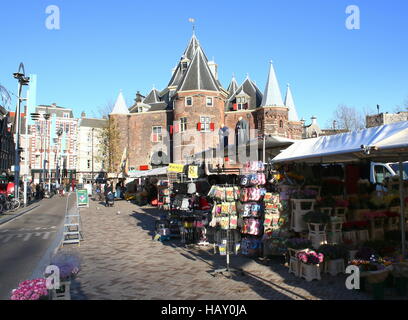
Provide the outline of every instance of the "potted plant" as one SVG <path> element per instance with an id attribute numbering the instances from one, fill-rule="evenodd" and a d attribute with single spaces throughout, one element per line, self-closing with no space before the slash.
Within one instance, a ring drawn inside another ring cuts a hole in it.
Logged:
<path id="1" fill-rule="evenodd" d="M 346 247 L 342 245 L 332 245 L 326 244 L 328 245 L 322 245 L 317 251 L 322 254 L 325 258 L 325 272 L 335 276 L 339 273 L 344 273 L 345 267 L 345 261 L 348 257 L 348 251 Z"/>
<path id="2" fill-rule="evenodd" d="M 408 283 L 408 262 L 401 262 L 393 265 L 392 275 L 394 276 L 397 295 L 401 296 L 405 296 L 407 295 Z"/>
<path id="3" fill-rule="evenodd" d="M 18 288 L 12 291 L 11 300 L 48 300 L 49 296 L 48 290 L 46 286 L 46 278 L 38 278 L 40 279 L 27 280 L 19 284 Z"/>
<path id="4" fill-rule="evenodd" d="M 358 244 L 353 242 L 353 241 L 348 240 L 344 240 L 343 243 L 345 247 L 348 251 L 348 261 L 356 260 L 355 259 L 356 255 L 359 250 L 359 248 Z"/>
<path id="5" fill-rule="evenodd" d="M 300 268 L 300 263 L 297 257 L 297 254 L 302 250 L 303 250 L 307 249 L 311 247 L 311 241 L 307 239 L 301 238 L 291 238 L 286 241 L 285 244 L 287 248 L 288 257 L 289 263 L 289 273 L 293 273 L 297 276 L 299 276 Z"/>
<path id="6" fill-rule="evenodd" d="M 52 289 L 51 294 L 52 298 L 58 300 L 70 300 L 70 289 L 71 281 L 76 277 L 80 270 L 80 259 L 77 255 L 64 253 L 60 253 L 51 258 L 51 264 L 56 266 L 59 268 L 60 276 L 60 289 Z"/>
<path id="7" fill-rule="evenodd" d="M 304 215 L 303 218 L 304 221 L 309 224 L 320 224 L 324 225 L 330 222 L 330 217 L 327 213 L 318 211 L 310 211 Z"/>
<path id="8" fill-rule="evenodd" d="M 285 243 L 287 248 L 289 249 L 293 249 L 297 251 L 303 250 L 311 247 L 311 241 L 307 239 L 301 238 L 290 238 L 292 239 L 288 239 Z"/>
<path id="9" fill-rule="evenodd" d="M 315 279 L 319 280 L 321 279 L 320 270 L 320 265 L 324 260 L 324 255 L 311 250 L 301 251 L 297 253 L 297 257 L 301 264 L 300 267 L 300 277 L 304 277 L 307 281 L 311 281 Z"/>

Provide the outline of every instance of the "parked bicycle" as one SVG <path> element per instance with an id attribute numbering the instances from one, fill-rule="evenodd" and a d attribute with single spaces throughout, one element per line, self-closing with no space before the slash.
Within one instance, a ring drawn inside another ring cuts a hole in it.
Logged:
<path id="1" fill-rule="evenodd" d="M 0 194 L 0 200 L 1 210 L 0 212 L 11 211 L 17 210 L 20 206 L 21 205 L 20 200 L 17 199 L 12 196 L 7 196 L 3 194 Z"/>

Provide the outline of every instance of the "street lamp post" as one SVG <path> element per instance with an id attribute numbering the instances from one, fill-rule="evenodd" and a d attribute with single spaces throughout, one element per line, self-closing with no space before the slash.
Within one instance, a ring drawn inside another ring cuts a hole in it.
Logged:
<path id="1" fill-rule="evenodd" d="M 58 183 L 61 184 L 60 171 L 60 160 L 61 156 L 62 155 L 58 154 L 59 150 L 58 150 L 61 146 L 61 140 L 60 140 L 63 133 L 63 129 L 60 127 L 57 131 L 56 133 L 58 138 L 57 139 L 58 143 L 57 146 L 57 156 L 56 173 L 56 179 L 58 179 Z"/>
<path id="2" fill-rule="evenodd" d="M 46 131 L 45 138 L 45 152 L 46 156 L 45 157 L 45 162 L 44 168 L 47 162 L 48 164 L 48 171 L 47 169 L 48 177 L 48 191 L 51 192 L 51 171 L 50 158 L 51 152 L 50 147 L 51 143 L 49 135 L 49 120 L 51 115 L 48 113 L 48 109 L 47 111 L 43 116 L 46 121 L 46 125 L 45 127 Z M 47 159 L 48 156 L 48 161 Z"/>
<path id="3" fill-rule="evenodd" d="M 94 179 L 94 128 L 91 129 L 92 133 L 92 183 Z"/>
<path id="4" fill-rule="evenodd" d="M 13 77 L 18 80 L 18 94 L 16 112 L 15 116 L 16 124 L 16 133 L 15 154 L 14 177 L 14 188 L 15 198 L 17 199 L 19 198 L 20 166 L 20 115 L 21 101 L 26 99 L 21 98 L 22 87 L 29 84 L 30 78 L 25 76 L 25 72 L 23 63 L 21 62 L 17 73 L 13 73 Z"/>

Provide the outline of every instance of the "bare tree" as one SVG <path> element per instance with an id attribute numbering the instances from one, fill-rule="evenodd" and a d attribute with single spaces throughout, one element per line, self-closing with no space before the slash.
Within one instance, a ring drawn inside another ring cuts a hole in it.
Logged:
<path id="1" fill-rule="evenodd" d="M 98 109 L 97 111 L 100 117 L 108 117 L 108 116 L 113 110 L 115 103 L 112 99 L 110 99 L 102 106 L 98 107 Z"/>
<path id="2" fill-rule="evenodd" d="M 365 128 L 365 118 L 362 112 L 358 111 L 355 107 L 349 107 L 345 105 L 339 105 L 334 112 L 331 122 L 336 121 L 337 125 L 337 129 L 340 129 L 350 131 L 357 130 Z M 364 112 L 364 114 L 368 113 L 369 111 L 367 108 Z"/>
<path id="3" fill-rule="evenodd" d="M 5 107 L 8 111 L 10 106 L 11 101 L 11 97 L 8 91 L 4 86 L 0 85 L 0 96 L 1 102 L 4 108 Z"/>
<path id="4" fill-rule="evenodd" d="M 111 172 L 116 172 L 118 164 L 121 158 L 121 154 L 119 149 L 120 145 L 120 138 L 118 126 L 116 122 L 113 118 L 108 118 L 108 122 L 107 126 L 100 131 L 98 139 L 100 140 L 98 151 L 96 157 L 98 161 L 103 161 L 107 162 L 107 166 L 104 168 Z"/>
<path id="5" fill-rule="evenodd" d="M 397 106 L 394 110 L 395 113 L 402 112 L 407 112 L 408 110 L 408 97 L 406 97 L 406 98 L 402 104 L 402 105 Z"/>

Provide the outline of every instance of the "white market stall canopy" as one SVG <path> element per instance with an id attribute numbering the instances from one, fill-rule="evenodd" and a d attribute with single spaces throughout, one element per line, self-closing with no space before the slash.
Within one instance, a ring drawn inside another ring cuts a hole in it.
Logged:
<path id="1" fill-rule="evenodd" d="M 150 170 L 133 172 L 129 174 L 129 178 L 137 178 L 153 176 L 159 176 L 166 175 L 167 173 L 167 167 L 162 167 L 153 169 Z"/>
<path id="2" fill-rule="evenodd" d="M 374 161 L 380 161 L 389 162 L 398 161 L 402 158 L 408 161 L 408 120 L 387 125 L 380 126 L 352 132 L 297 141 L 278 155 L 272 161 L 273 163 L 288 162 L 323 163 L 346 162 L 357 161 L 363 159 L 370 159 Z"/>

